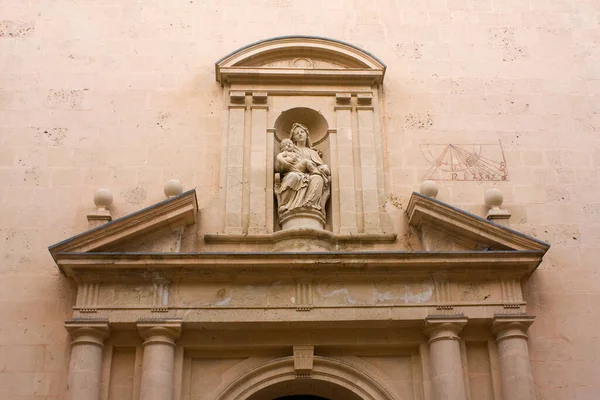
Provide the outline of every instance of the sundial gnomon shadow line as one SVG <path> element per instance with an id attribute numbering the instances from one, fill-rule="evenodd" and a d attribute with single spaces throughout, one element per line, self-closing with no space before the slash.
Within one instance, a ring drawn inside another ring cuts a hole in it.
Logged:
<path id="1" fill-rule="evenodd" d="M 506 162 L 501 143 L 495 144 L 429 144 L 421 145 L 421 150 L 424 156 L 430 161 L 431 165 L 422 179 L 443 180 L 468 181 L 499 181 L 508 180 L 508 175 Z"/>

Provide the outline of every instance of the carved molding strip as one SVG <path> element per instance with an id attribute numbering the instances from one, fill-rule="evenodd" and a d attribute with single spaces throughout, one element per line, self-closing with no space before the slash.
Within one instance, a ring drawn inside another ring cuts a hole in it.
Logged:
<path id="1" fill-rule="evenodd" d="M 153 287 L 153 302 L 151 312 L 164 312 L 168 311 L 169 295 L 169 281 L 163 281 L 161 282 L 154 282 Z"/>
<path id="2" fill-rule="evenodd" d="M 509 280 L 500 280 L 502 295 L 502 300 L 504 304 L 504 308 L 512 308 L 517 309 L 521 308 L 521 304 L 523 301 L 520 283 L 519 280 L 513 279 Z"/>
<path id="3" fill-rule="evenodd" d="M 92 283 L 80 283 L 78 287 L 76 305 L 81 313 L 96 313 L 97 311 L 99 292 L 100 282 L 94 282 Z"/>
<path id="4" fill-rule="evenodd" d="M 312 282 L 308 282 L 298 281 L 296 284 L 296 301 L 297 311 L 311 311 L 313 303 L 313 299 Z"/>

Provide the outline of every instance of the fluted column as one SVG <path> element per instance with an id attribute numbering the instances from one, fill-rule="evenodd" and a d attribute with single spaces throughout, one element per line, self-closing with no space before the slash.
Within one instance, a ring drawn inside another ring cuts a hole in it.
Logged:
<path id="1" fill-rule="evenodd" d="M 431 379 L 433 387 L 433 396 L 434 400 L 465 400 L 466 398 L 463 375 L 463 369 L 460 348 L 460 339 L 458 335 L 467 322 L 467 318 L 428 318 L 426 332 L 429 337 L 429 353 L 430 359 Z"/>
<path id="2" fill-rule="evenodd" d="M 529 316 L 509 317 L 500 317 L 498 316 L 494 318 L 492 330 L 496 336 L 500 365 L 503 396 L 505 399 L 516 400 L 535 400 L 536 398 L 527 341 L 528 337 L 526 333 L 528 328 L 533 322 L 534 317 Z"/>
<path id="3" fill-rule="evenodd" d="M 144 348 L 142 370 L 140 400 L 171 400 L 173 397 L 173 380 L 175 349 L 175 341 L 179 336 L 181 332 L 181 320 L 175 321 L 171 320 L 167 321 L 138 322 L 138 330 L 141 336 L 144 340 L 143 347 Z"/>
<path id="4" fill-rule="evenodd" d="M 100 400 L 101 377 L 104 340 L 108 335 L 109 329 L 107 321 L 82 321 L 74 320 L 65 322 L 65 326 L 72 338 L 72 345 L 68 381 L 68 400 Z"/>

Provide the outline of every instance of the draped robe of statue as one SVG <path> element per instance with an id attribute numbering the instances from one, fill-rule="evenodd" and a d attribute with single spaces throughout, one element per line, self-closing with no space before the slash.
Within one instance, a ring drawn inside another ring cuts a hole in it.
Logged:
<path id="1" fill-rule="evenodd" d="M 313 149 L 309 139 L 307 139 L 307 145 L 296 145 L 297 141 L 294 143 L 293 152 L 298 155 L 301 160 L 298 165 L 308 161 L 312 164 L 312 172 L 300 169 L 288 164 L 287 164 L 278 157 L 284 152 L 280 152 L 275 161 L 275 169 L 281 176 L 279 185 L 276 184 L 275 192 L 278 202 L 278 213 L 281 218 L 285 213 L 300 209 L 308 209 L 313 210 L 321 214 L 323 219 L 325 218 L 325 205 L 329 197 L 330 189 L 330 174 L 328 166 L 324 163 L 317 150 Z M 299 126 L 308 132 L 306 128 L 299 124 L 295 124 L 294 127 Z M 294 134 L 294 128 L 292 128 L 292 137 Z"/>

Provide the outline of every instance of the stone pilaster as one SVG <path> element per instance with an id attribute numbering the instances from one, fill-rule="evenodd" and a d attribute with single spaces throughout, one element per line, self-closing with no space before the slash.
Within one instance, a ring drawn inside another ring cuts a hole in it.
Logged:
<path id="1" fill-rule="evenodd" d="M 360 150 L 360 158 L 362 193 L 362 209 L 365 233 L 382 233 L 380 213 L 379 194 L 379 186 L 377 170 L 377 156 L 375 142 L 374 115 L 374 108 L 369 106 L 357 107 L 358 125 L 358 131 Z"/>
<path id="2" fill-rule="evenodd" d="M 533 322 L 534 317 L 530 316 L 496 316 L 493 321 L 492 330 L 496 337 L 496 342 L 498 347 L 503 395 L 505 399 L 516 400 L 535 400 L 536 398 L 527 341 L 528 337 L 526 332 L 528 328 Z"/>
<path id="3" fill-rule="evenodd" d="M 244 144 L 246 107 L 244 104 L 244 92 L 230 92 L 230 98 L 231 104 L 229 108 L 227 134 L 223 149 L 224 161 L 222 175 L 222 185 L 224 182 L 225 198 L 225 212 L 226 216 L 225 225 L 225 233 L 242 234 L 243 226 L 242 210 L 243 206 Z"/>
<path id="4" fill-rule="evenodd" d="M 104 339 L 108 336 L 109 330 L 108 321 L 75 320 L 65 322 L 65 326 L 72 338 L 71 358 L 70 361 L 68 381 L 68 400 L 100 400 L 102 361 L 102 356 L 104 345 Z"/>
<path id="5" fill-rule="evenodd" d="M 173 379 L 175 356 L 175 340 L 180 336 L 182 323 L 182 320 L 163 320 L 161 321 L 140 321 L 137 325 L 140 336 L 144 339 L 143 348 L 144 348 L 142 370 L 140 400 L 169 400 L 173 399 Z"/>
<path id="6" fill-rule="evenodd" d="M 249 174 L 250 194 L 249 192 L 248 223 L 248 233 L 261 234 L 267 232 L 267 219 L 266 214 L 272 210 L 267 210 L 267 195 L 272 196 L 272 191 L 264 189 L 268 187 L 267 176 L 273 174 L 273 170 L 267 170 L 267 120 L 268 106 L 264 105 L 254 105 L 250 107 L 251 111 L 251 141 Z M 253 101 L 260 103 L 266 102 L 267 97 L 265 93 L 255 93 L 253 95 Z"/>
<path id="7" fill-rule="evenodd" d="M 331 139 L 336 141 L 335 145 L 337 150 L 336 156 L 337 162 L 337 168 L 331 172 L 335 178 L 335 182 L 332 186 L 332 199 L 339 199 L 339 204 L 337 212 L 339 212 L 339 224 L 334 227 L 336 233 L 347 234 L 358 234 L 357 215 L 356 186 L 354 174 L 355 165 L 354 154 L 354 142 L 352 128 L 352 106 L 340 106 L 335 108 L 336 115 L 337 129 L 336 135 Z M 339 104 L 349 104 L 350 100 L 349 94 L 338 94 L 337 100 Z"/>
<path id="8" fill-rule="evenodd" d="M 458 318 L 449 317 L 447 318 L 427 318 L 426 323 L 426 333 L 429 338 L 429 354 L 430 360 L 431 378 L 433 389 L 433 400 L 466 400 L 466 394 L 460 348 L 460 339 L 458 335 L 468 320 L 462 317 Z"/>

